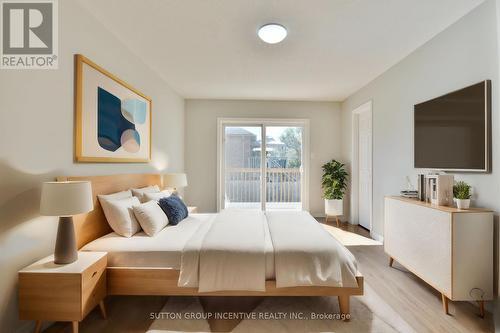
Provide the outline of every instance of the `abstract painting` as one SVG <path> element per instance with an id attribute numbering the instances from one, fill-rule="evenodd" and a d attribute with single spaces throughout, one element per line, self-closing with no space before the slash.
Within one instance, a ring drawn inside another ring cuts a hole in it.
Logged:
<path id="1" fill-rule="evenodd" d="M 75 158 L 77 162 L 129 162 L 134 163 L 150 161 L 151 153 L 151 99 L 81 55 L 76 55 L 76 109 Z"/>

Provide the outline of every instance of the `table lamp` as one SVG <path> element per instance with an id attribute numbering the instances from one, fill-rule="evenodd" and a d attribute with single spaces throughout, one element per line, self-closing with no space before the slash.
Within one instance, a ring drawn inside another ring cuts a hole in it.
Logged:
<path id="1" fill-rule="evenodd" d="M 186 174 L 184 173 L 168 173 L 170 174 L 165 174 L 163 178 L 163 182 L 164 186 L 169 188 L 173 188 L 175 192 L 176 192 L 178 188 L 185 187 L 188 185 L 187 180 Z"/>
<path id="2" fill-rule="evenodd" d="M 59 216 L 59 220 L 56 243 L 54 253 L 54 263 L 59 264 L 68 264 L 77 260 L 78 256 L 73 221 L 72 216 L 88 212 L 93 210 L 93 201 L 91 183 L 87 181 L 67 181 L 63 182 L 43 182 L 40 206 L 40 213 L 44 216 Z"/>

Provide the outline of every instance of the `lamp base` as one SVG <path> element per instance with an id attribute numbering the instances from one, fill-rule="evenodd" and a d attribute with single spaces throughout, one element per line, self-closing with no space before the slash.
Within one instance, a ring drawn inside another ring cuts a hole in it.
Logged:
<path id="1" fill-rule="evenodd" d="M 58 226 L 56 243 L 54 253 L 54 264 L 68 264 L 73 262 L 78 259 L 78 254 L 76 244 L 75 234 L 74 229 L 73 219 L 70 215 L 70 217 L 60 217 Z"/>

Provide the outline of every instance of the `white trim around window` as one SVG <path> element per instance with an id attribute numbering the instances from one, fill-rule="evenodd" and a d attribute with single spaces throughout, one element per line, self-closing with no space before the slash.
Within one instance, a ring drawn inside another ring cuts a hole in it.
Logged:
<path id="1" fill-rule="evenodd" d="M 223 198 L 222 198 L 224 186 L 224 166 L 221 159 L 224 155 L 224 126 L 230 125 L 237 126 L 261 126 L 263 138 L 265 135 L 265 126 L 294 126 L 303 128 L 302 153 L 303 183 L 301 189 L 301 193 L 302 209 L 308 211 L 309 209 L 309 178 L 310 156 L 310 150 L 309 146 L 310 138 L 309 119 L 295 119 L 287 118 L 283 119 L 267 118 L 217 118 L 217 207 L 218 211 L 222 210 L 224 206 Z M 265 187 L 265 179 L 263 181 Z"/>

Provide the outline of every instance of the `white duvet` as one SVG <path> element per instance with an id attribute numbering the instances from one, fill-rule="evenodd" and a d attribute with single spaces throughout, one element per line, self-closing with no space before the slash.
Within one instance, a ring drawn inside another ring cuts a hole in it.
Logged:
<path id="1" fill-rule="evenodd" d="M 307 212 L 271 212 L 227 210 L 216 215 L 209 221 L 201 225 L 184 247 L 182 255 L 180 276 L 177 284 L 181 287 L 197 287 L 200 292 L 208 292 L 228 290 L 264 291 L 266 278 L 266 246 L 267 228 L 270 233 L 274 255 L 276 287 L 311 286 L 338 286 L 353 287 L 357 286 L 356 276 L 357 268 L 354 256 L 332 236 Z"/>
<path id="2" fill-rule="evenodd" d="M 181 270 L 178 285 L 186 287 L 198 287 L 200 292 L 207 292 L 225 290 L 241 290 L 264 291 L 266 276 L 265 233 L 266 216 L 260 211 L 222 211 L 213 218 L 210 223 L 201 227 L 188 242 L 183 251 L 181 262 Z"/>
<path id="3" fill-rule="evenodd" d="M 267 212 L 266 216 L 271 235 L 275 256 L 275 271 L 276 287 L 313 286 L 326 286 L 357 287 L 357 281 L 355 277 L 357 272 L 357 263 L 352 253 L 330 234 L 307 212 L 302 211 L 298 212 Z"/>

